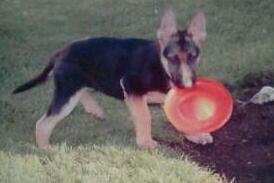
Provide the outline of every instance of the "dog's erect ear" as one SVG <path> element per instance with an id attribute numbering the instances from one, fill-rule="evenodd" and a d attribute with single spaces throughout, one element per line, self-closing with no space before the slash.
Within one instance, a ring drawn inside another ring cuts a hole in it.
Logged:
<path id="1" fill-rule="evenodd" d="M 168 41 L 169 41 L 173 34 L 175 34 L 177 31 L 176 17 L 174 13 L 171 9 L 168 9 L 165 13 L 161 21 L 161 25 L 159 29 L 158 28 L 157 37 L 158 39 L 162 45 L 162 46 L 166 45 Z"/>
<path id="2" fill-rule="evenodd" d="M 198 11 L 197 13 L 192 19 L 187 29 L 188 33 L 192 34 L 194 42 L 199 46 L 201 46 L 204 41 L 205 41 L 206 37 L 206 19 L 204 13 L 202 11 Z"/>

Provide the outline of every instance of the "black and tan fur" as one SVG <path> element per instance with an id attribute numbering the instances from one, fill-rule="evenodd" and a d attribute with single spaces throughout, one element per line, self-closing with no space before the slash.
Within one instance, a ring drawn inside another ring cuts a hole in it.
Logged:
<path id="1" fill-rule="evenodd" d="M 45 148 L 49 146 L 50 137 L 52 132 L 56 125 L 74 109 L 78 102 L 82 104 L 87 112 L 95 115 L 100 118 L 104 118 L 104 112 L 90 95 L 87 88 L 92 88 L 105 94 L 125 101 L 134 122 L 136 133 L 136 139 L 138 146 L 146 148 L 156 148 L 157 142 L 152 139 L 151 130 L 151 116 L 148 107 L 148 103 L 162 103 L 165 95 L 173 84 L 179 87 L 192 87 L 195 82 L 195 68 L 198 62 L 200 49 L 206 35 L 205 25 L 206 21 L 203 13 L 199 12 L 194 16 L 186 30 L 181 30 L 177 29 L 175 14 L 169 10 L 165 14 L 162 20 L 161 25 L 157 33 L 157 40 L 154 41 L 150 40 L 131 38 L 123 39 L 104 37 L 88 39 L 74 42 L 58 52 L 53 56 L 48 65 L 40 75 L 23 85 L 17 88 L 14 93 L 25 91 L 45 81 L 51 76 L 54 78 L 55 90 L 53 99 L 48 110 L 36 123 L 36 139 L 37 145 L 41 148 Z M 193 142 L 205 144 L 212 142 L 212 137 L 208 134 L 199 134 L 192 136 L 186 134 L 186 137 Z"/>

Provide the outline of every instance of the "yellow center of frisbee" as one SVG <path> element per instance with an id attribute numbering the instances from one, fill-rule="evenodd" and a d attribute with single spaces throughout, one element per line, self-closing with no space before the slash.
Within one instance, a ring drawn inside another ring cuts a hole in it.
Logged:
<path id="1" fill-rule="evenodd" d="M 205 98 L 200 98 L 200 99 L 196 101 L 196 107 L 195 105 L 196 111 L 196 117 L 198 120 L 203 121 L 208 119 L 214 115 L 215 111 L 215 106 L 213 102 Z"/>

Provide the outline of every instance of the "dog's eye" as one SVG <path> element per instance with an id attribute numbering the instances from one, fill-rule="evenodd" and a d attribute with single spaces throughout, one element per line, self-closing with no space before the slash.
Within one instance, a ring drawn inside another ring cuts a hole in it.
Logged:
<path id="1" fill-rule="evenodd" d="M 177 51 L 178 53 L 179 48 L 177 44 L 178 43 L 172 42 L 170 43 L 169 43 L 167 47 L 164 49 L 163 54 L 167 59 L 174 59 L 172 58 L 176 57 Z"/>
<path id="2" fill-rule="evenodd" d="M 194 52 L 190 52 L 187 57 L 187 61 L 190 65 L 191 64 L 195 63 L 198 57 L 198 52 L 196 51 Z"/>
<path id="3" fill-rule="evenodd" d="M 197 58 L 198 54 L 198 52 L 196 51 L 194 51 L 189 54 L 189 55 L 194 58 Z"/>

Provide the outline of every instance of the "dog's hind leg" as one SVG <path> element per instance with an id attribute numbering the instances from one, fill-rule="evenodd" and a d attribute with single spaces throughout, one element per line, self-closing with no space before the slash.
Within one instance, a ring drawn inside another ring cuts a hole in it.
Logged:
<path id="1" fill-rule="evenodd" d="M 86 112 L 92 114 L 96 117 L 101 120 L 104 120 L 105 119 L 105 115 L 103 111 L 94 99 L 92 98 L 88 92 L 88 91 L 84 90 L 80 98 L 80 102 L 83 106 Z"/>
<path id="2" fill-rule="evenodd" d="M 49 112 L 45 114 L 37 121 L 36 126 L 36 142 L 39 148 L 47 148 L 49 145 L 49 140 L 53 130 L 58 123 L 59 122 L 68 115 L 70 114 L 70 113 L 78 103 L 81 93 L 81 91 L 79 91 L 72 96 L 66 99 L 66 100 L 63 105 L 58 106 L 56 105 L 52 105 L 49 110 L 53 112 L 54 113 L 49 113 Z M 58 101 L 54 102 L 58 104 Z"/>
<path id="3" fill-rule="evenodd" d="M 68 79 L 63 76 L 62 76 L 58 78 L 55 78 L 55 86 L 54 97 L 48 110 L 46 114 L 45 114 L 37 121 L 36 126 L 36 142 L 39 148 L 47 148 L 49 145 L 50 137 L 55 126 L 72 111 L 77 104 L 81 96 L 81 95 L 85 89 L 81 88 L 80 85 L 74 82 L 70 81 L 68 81 Z"/>

